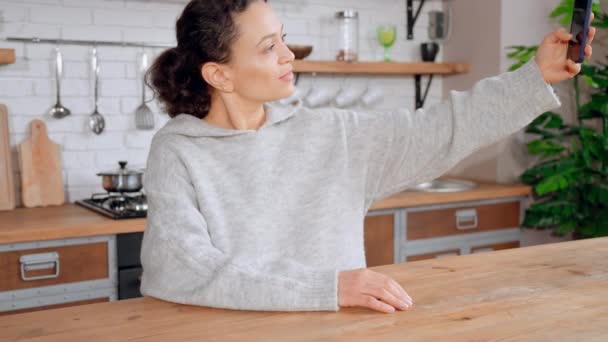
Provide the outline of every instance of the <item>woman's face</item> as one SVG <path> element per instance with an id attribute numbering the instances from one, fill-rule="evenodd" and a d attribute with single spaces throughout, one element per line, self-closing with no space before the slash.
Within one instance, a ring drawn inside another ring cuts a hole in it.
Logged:
<path id="1" fill-rule="evenodd" d="M 294 54 L 289 50 L 284 42 L 283 27 L 278 17 L 272 8 L 265 1 L 256 1 L 248 6 L 247 10 L 237 15 L 235 21 L 239 33 L 239 37 L 232 47 L 232 59 L 228 65 L 231 71 L 234 92 L 248 100 L 258 102 L 270 102 L 291 96 L 294 91 L 292 67 L 291 63 L 294 59 Z"/>

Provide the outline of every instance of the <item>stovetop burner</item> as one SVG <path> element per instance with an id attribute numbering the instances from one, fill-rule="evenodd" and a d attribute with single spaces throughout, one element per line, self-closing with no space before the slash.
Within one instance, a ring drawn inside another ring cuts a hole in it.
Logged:
<path id="1" fill-rule="evenodd" d="M 147 216 L 147 203 L 145 194 L 141 192 L 135 192 L 133 193 L 97 193 L 92 195 L 90 199 L 77 200 L 76 203 L 82 206 L 93 210 L 106 216 L 116 219 L 139 218 Z"/>

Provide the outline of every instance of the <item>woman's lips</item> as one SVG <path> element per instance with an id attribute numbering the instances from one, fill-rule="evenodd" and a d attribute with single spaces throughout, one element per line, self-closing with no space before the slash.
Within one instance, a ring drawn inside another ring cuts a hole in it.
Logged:
<path id="1" fill-rule="evenodd" d="M 288 82 L 286 81 L 292 81 L 294 77 L 294 76 L 293 72 L 290 72 L 280 77 L 280 80 Z"/>

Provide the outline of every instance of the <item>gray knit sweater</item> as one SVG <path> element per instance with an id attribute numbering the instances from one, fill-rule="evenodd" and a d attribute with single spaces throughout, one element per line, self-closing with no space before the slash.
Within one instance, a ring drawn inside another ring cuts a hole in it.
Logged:
<path id="1" fill-rule="evenodd" d="M 143 294 L 172 302 L 230 309 L 303 311 L 314 310 L 338 310 L 337 271 L 366 267 L 363 236 L 364 216 L 373 202 L 417 184 L 438 177 L 476 150 L 502 139 L 524 127 L 540 114 L 561 105 L 553 90 L 543 79 L 534 59 L 518 70 L 481 80 L 468 92 L 452 91 L 444 102 L 413 112 L 406 110 L 360 112 L 330 108 L 313 110 L 299 106 L 285 107 L 266 105 L 267 120 L 259 130 L 236 130 L 220 128 L 184 113 L 169 121 L 153 138 L 143 186 L 148 196 L 149 208 L 141 255 L 144 270 L 141 288 Z"/>

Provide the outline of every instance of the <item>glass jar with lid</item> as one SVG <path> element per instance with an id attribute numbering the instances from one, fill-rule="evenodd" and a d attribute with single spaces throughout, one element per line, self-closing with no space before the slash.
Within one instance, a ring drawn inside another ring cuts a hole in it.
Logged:
<path id="1" fill-rule="evenodd" d="M 337 35 L 336 39 L 338 50 L 336 57 L 336 60 L 341 61 L 358 61 L 358 37 L 359 33 L 358 12 L 354 10 L 347 10 L 336 12 L 335 17 L 337 21 Z"/>

